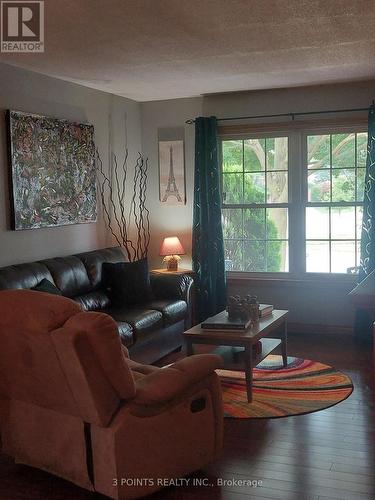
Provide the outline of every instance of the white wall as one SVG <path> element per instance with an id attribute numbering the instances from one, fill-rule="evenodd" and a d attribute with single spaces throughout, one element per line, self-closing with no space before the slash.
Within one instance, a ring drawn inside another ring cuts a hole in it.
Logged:
<path id="1" fill-rule="evenodd" d="M 129 161 L 133 162 L 137 152 L 141 149 L 140 105 L 136 102 L 87 88 L 6 65 L 0 63 L 0 111 L 3 116 L 7 108 L 73 120 L 88 122 L 95 126 L 95 141 L 100 151 L 106 168 L 108 168 L 108 157 L 111 150 L 121 153 L 126 135 L 129 147 Z M 0 116 L 0 266 L 74 253 L 99 248 L 111 243 L 100 213 L 97 223 L 76 225 L 53 228 L 38 229 L 27 231 L 10 231 L 9 226 L 9 204 L 8 189 L 5 118 Z M 127 127 L 125 134 L 125 115 Z"/>
<path id="2" fill-rule="evenodd" d="M 162 268 L 162 258 L 158 255 L 161 242 L 164 237 L 178 235 L 187 253 L 183 258 L 181 267 L 191 267 L 191 239 L 193 194 L 194 154 L 194 125 L 185 125 L 185 121 L 189 118 L 202 115 L 202 98 L 196 98 L 192 99 L 180 99 L 145 103 L 141 103 L 142 117 L 142 133 L 143 153 L 149 158 L 150 164 L 148 190 L 148 206 L 150 210 L 150 217 L 152 236 L 150 250 L 150 266 L 154 268 Z M 184 128 L 185 136 L 185 157 L 187 202 L 185 206 L 172 206 L 162 205 L 159 200 L 158 157 L 158 133 L 164 129 L 180 128 Z"/>
<path id="3" fill-rule="evenodd" d="M 375 81 L 343 84 L 258 91 L 207 96 L 202 99 L 182 99 L 156 102 L 142 103 L 142 132 L 144 153 L 149 156 L 153 168 L 151 185 L 155 184 L 155 188 L 150 193 L 150 205 L 152 209 L 152 223 L 153 243 L 149 259 L 153 265 L 159 267 L 161 261 L 157 254 L 159 244 L 162 237 L 170 233 L 181 234 L 185 248 L 191 253 L 191 233 L 193 189 L 194 143 L 194 125 L 185 125 L 187 207 L 162 207 L 158 199 L 157 183 L 158 127 L 183 127 L 186 119 L 201 115 L 206 116 L 214 115 L 220 117 L 256 115 L 349 108 L 368 107 L 375 95 Z M 291 321 L 296 324 L 313 325 L 312 330 L 318 331 L 324 329 L 319 325 L 337 326 L 343 331 L 349 331 L 353 324 L 353 310 L 346 295 L 352 287 L 351 283 L 341 284 L 334 281 L 322 283 L 289 281 L 285 282 L 247 280 L 228 283 L 230 292 L 237 291 L 244 293 L 253 292 L 258 294 L 261 301 L 273 303 L 280 308 L 287 308 L 291 310 Z M 354 113 L 347 116 L 366 116 Z M 189 255 L 183 263 L 189 264 Z M 335 115 L 340 118 L 346 115 Z M 335 114 L 328 117 L 334 118 Z"/>

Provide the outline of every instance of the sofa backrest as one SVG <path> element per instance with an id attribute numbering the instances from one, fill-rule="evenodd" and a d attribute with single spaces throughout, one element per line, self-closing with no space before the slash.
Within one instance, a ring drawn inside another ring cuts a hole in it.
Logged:
<path id="1" fill-rule="evenodd" d="M 110 299 L 103 281 L 102 270 L 102 263 L 107 262 L 114 263 L 124 261 L 124 255 L 120 247 L 112 247 L 70 256 L 53 258 L 37 262 L 17 265 L 0 268 L 0 289 L 32 289 L 45 278 L 57 286 L 65 297 L 73 298 L 80 304 L 83 310 L 92 311 L 106 309 L 110 304 Z"/>
<path id="2" fill-rule="evenodd" d="M 84 265 L 76 256 L 69 256 L 67 257 L 59 257 L 42 261 L 41 264 L 45 265 L 49 270 L 56 285 L 65 297 L 73 298 L 74 297 L 89 292 L 91 289 L 91 284 Z"/>
<path id="3" fill-rule="evenodd" d="M 26 290 L 6 290 L 0 292 L 1 313 L 0 318 L 0 394 L 10 400 L 21 401 L 69 415 L 80 417 L 84 421 L 102 426 L 107 425 L 121 404 L 121 400 L 135 397 L 135 387 L 133 377 L 125 360 L 115 322 L 107 315 L 100 313 L 83 313 L 78 304 L 66 298 L 44 293 Z"/>
<path id="4" fill-rule="evenodd" d="M 47 279 L 53 283 L 54 281 L 48 267 L 44 264 L 37 262 L 29 263 L 9 266 L 0 269 L 0 289 L 31 289 L 40 283 L 43 279 Z"/>

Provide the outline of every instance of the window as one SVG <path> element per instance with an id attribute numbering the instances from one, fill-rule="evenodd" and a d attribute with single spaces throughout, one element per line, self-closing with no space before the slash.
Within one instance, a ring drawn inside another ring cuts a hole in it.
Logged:
<path id="1" fill-rule="evenodd" d="M 364 183 L 367 147 L 367 133 L 358 127 L 319 131 L 288 130 L 277 134 L 222 138 L 222 213 L 226 266 L 227 270 L 258 273 L 272 273 L 289 272 L 294 275 L 305 273 L 352 273 L 359 266 Z"/>
<path id="2" fill-rule="evenodd" d="M 346 273 L 359 265 L 361 229 L 367 142 L 367 133 L 345 133 L 341 134 L 307 135 L 307 179 L 308 193 L 306 211 L 306 272 L 316 272 Z"/>
<path id="3" fill-rule="evenodd" d="M 228 270 L 255 272 L 272 272 L 287 271 L 289 263 L 288 252 L 288 137 L 270 137 L 268 138 L 256 138 L 222 141 L 222 155 L 223 227 L 226 255 L 226 266 Z"/>

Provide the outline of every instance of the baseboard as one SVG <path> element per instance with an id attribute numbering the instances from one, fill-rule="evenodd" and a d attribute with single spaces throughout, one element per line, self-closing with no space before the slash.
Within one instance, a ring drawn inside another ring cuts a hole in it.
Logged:
<path id="1" fill-rule="evenodd" d="M 288 323 L 288 332 L 293 333 L 319 334 L 334 334 L 353 335 L 354 333 L 353 326 L 333 325 L 314 324 L 296 323 Z"/>

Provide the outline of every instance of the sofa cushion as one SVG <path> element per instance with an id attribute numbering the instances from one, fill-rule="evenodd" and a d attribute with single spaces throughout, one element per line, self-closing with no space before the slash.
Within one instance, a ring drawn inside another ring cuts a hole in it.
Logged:
<path id="1" fill-rule="evenodd" d="M 114 247 L 112 248 L 107 248 L 99 250 L 77 254 L 76 257 L 80 259 L 84 265 L 86 269 L 92 288 L 96 289 L 102 287 L 102 266 L 104 262 L 115 263 L 120 262 L 124 262 L 125 258 L 123 253 L 120 247 Z"/>
<path id="2" fill-rule="evenodd" d="M 74 297 L 78 295 L 84 294 L 90 291 L 92 287 L 85 268 L 81 260 L 74 256 L 67 257 L 60 257 L 41 261 L 49 270 L 57 287 L 61 290 L 62 294 L 67 297 Z"/>
<path id="3" fill-rule="evenodd" d="M 5 267 L 0 270 L 0 289 L 30 289 L 38 285 L 43 279 L 47 279 L 52 283 L 54 283 L 53 277 L 46 266 L 42 263 L 34 262 L 36 263 L 17 264 L 19 265 Z"/>
<path id="4" fill-rule="evenodd" d="M 162 313 L 160 311 L 145 309 L 140 306 L 137 308 L 111 308 L 104 311 L 111 316 L 118 322 L 125 322 L 130 324 L 133 330 L 135 336 L 135 340 L 137 340 L 141 337 L 150 333 L 157 329 L 162 327 L 163 325 Z"/>
<path id="5" fill-rule="evenodd" d="M 131 305 L 140 304 L 148 301 L 151 297 L 151 287 L 147 259 L 143 259 L 135 262 L 103 263 L 103 278 L 105 285 L 109 286 L 111 299 L 114 305 L 120 307 L 127 305 Z"/>
<path id="6" fill-rule="evenodd" d="M 149 309 L 153 309 L 161 312 L 163 316 L 163 322 L 165 326 L 177 323 L 177 322 L 186 318 L 187 312 L 187 302 L 180 300 L 176 301 L 166 300 L 154 300 L 144 305 Z"/>
<path id="7" fill-rule="evenodd" d="M 108 294 L 103 290 L 96 290 L 85 294 L 74 297 L 74 300 L 79 303 L 84 311 L 100 311 L 110 306 L 110 300 Z"/>
<path id="8" fill-rule="evenodd" d="M 119 335 L 123 346 L 129 347 L 134 344 L 133 331 L 131 325 L 125 322 L 119 322 L 117 323 Z"/>
<path id="9" fill-rule="evenodd" d="M 43 279 L 39 284 L 32 288 L 32 290 L 42 292 L 48 293 L 56 295 L 62 295 L 61 291 L 50 281 L 46 279 Z"/>

